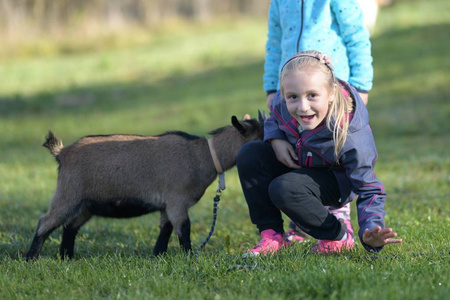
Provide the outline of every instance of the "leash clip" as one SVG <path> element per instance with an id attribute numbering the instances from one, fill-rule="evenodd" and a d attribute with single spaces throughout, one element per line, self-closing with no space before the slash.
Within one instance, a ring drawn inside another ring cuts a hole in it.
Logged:
<path id="1" fill-rule="evenodd" d="M 225 182 L 225 174 L 223 173 L 219 174 L 218 173 L 219 181 L 219 186 L 218 191 L 221 191 L 226 189 Z"/>

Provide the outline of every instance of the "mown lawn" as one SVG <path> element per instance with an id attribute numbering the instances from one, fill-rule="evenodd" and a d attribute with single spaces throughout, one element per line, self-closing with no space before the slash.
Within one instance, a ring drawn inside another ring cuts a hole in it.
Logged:
<path id="1" fill-rule="evenodd" d="M 340 255 L 324 257 L 310 253 L 314 240 L 290 248 L 276 256 L 245 262 L 240 255 L 258 241 L 258 235 L 250 220 L 235 169 L 226 173 L 227 188 L 222 194 L 215 233 L 198 258 L 181 253 L 175 238 L 170 241 L 168 254 L 157 258 L 149 256 L 158 233 L 159 216 L 155 214 L 129 220 L 93 219 L 81 229 L 76 242 L 74 261 L 62 261 L 57 257 L 61 230 L 56 230 L 45 243 L 40 260 L 28 264 L 22 259 L 29 246 L 39 218 L 46 210 L 56 185 L 56 162 L 41 145 L 48 129 L 52 129 L 68 145 L 84 135 L 117 133 L 156 134 L 170 130 L 182 130 L 206 136 L 209 131 L 228 124 L 232 115 L 255 114 L 265 103 L 261 80 L 266 30 L 265 20 L 240 20 L 231 25 L 222 23 L 173 30 L 168 34 L 149 35 L 119 47 L 81 47 L 67 53 L 0 58 L 0 239 L 0 299 L 156 298 L 170 299 L 446 299 L 450 291 L 450 200 L 449 186 L 450 154 L 450 95 L 448 50 L 450 46 L 450 2 L 444 0 L 400 1 L 381 10 L 377 30 L 372 39 L 375 73 L 375 82 L 369 101 L 371 123 L 379 151 L 377 175 L 384 183 L 388 193 L 386 221 L 404 240 L 403 244 L 385 248 L 378 256 L 369 255 L 359 244 L 356 251 Z M 197 248 L 208 234 L 211 223 L 214 191 L 218 186 L 214 183 L 199 203 L 191 209 L 193 247 Z M 357 228 L 354 205 L 352 223 Z"/>

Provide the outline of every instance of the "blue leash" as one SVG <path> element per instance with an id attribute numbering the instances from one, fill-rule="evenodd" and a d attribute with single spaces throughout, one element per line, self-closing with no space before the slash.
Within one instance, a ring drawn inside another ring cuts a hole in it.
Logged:
<path id="1" fill-rule="evenodd" d="M 225 189 L 225 183 L 224 174 L 222 173 L 223 174 L 219 174 L 219 187 L 216 192 L 214 199 L 213 212 L 213 220 L 210 231 L 207 237 L 200 247 L 196 250 L 195 257 L 198 258 L 199 254 L 199 253 L 205 246 L 208 242 L 212 235 L 213 234 L 217 218 L 218 202 L 219 204 L 221 193 L 221 191 Z"/>

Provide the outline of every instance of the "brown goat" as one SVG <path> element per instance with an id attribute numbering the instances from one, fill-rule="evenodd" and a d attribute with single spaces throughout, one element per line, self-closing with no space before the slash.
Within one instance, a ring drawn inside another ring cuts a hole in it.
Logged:
<path id="1" fill-rule="evenodd" d="M 82 138 L 68 147 L 63 147 L 62 142 L 50 132 L 43 146 L 47 147 L 59 163 L 59 170 L 56 190 L 47 213 L 40 218 L 31 246 L 26 255 L 27 260 L 36 259 L 40 254 L 44 241 L 58 227 L 63 226 L 63 231 L 60 252 L 62 258 L 73 258 L 75 237 L 79 229 L 94 215 L 103 217 L 124 218 L 135 217 L 160 210 L 160 232 L 152 254 L 157 255 L 166 251 L 171 233 L 174 230 L 183 249 L 187 251 L 191 250 L 190 227 L 188 209 L 199 201 L 207 188 L 218 176 L 206 138 L 200 137 L 177 131 L 155 136 L 126 135 L 88 136 Z M 213 146 L 222 169 L 226 171 L 235 165 L 238 151 L 245 142 L 263 139 L 263 119 L 238 121 L 233 115 L 232 125 L 220 128 L 210 133 Z"/>

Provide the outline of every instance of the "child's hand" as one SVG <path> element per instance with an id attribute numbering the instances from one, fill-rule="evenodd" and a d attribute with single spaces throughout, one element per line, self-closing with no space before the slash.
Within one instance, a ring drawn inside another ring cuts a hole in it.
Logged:
<path id="1" fill-rule="evenodd" d="M 378 226 L 372 230 L 366 229 L 363 235 L 363 242 L 368 245 L 375 248 L 383 246 L 387 244 L 394 243 L 401 243 L 403 239 L 392 239 L 392 237 L 396 237 L 398 233 L 392 232 L 394 231 L 390 228 L 381 229 L 381 228 L 382 227 Z"/>
<path id="2" fill-rule="evenodd" d="M 269 111 L 271 107 L 273 102 L 273 99 L 275 95 L 275 93 L 269 93 L 271 94 L 267 95 L 267 99 L 266 102 L 267 106 L 269 109 Z"/>
<path id="3" fill-rule="evenodd" d="M 271 144 L 274 151 L 278 160 L 285 165 L 290 168 L 297 169 L 301 168 L 299 165 L 294 162 L 294 160 L 298 160 L 297 156 L 293 147 L 290 143 L 284 140 L 280 139 L 273 139 L 272 141 L 271 139 Z"/>

